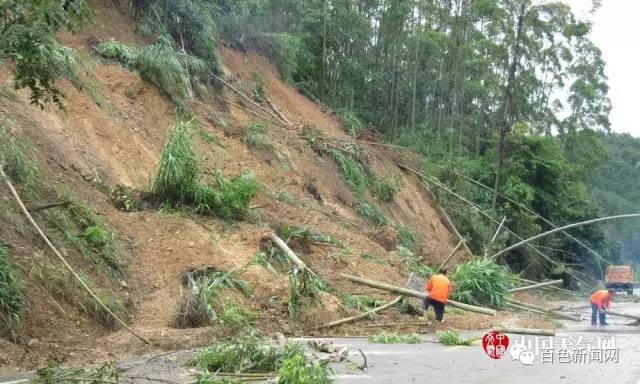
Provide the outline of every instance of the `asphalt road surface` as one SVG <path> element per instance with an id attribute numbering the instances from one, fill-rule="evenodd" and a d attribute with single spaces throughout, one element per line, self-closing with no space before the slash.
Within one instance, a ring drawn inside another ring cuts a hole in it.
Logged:
<path id="1" fill-rule="evenodd" d="M 567 322 L 566 327 L 557 331 L 555 337 L 524 336 L 509 334 L 510 346 L 505 355 L 497 360 L 489 358 L 480 345 L 450 347 L 438 344 L 432 335 L 425 336 L 425 342 L 418 344 L 370 344 L 366 338 L 347 338 L 321 339 L 349 349 L 349 363 L 332 364 L 338 384 L 466 383 L 473 384 L 488 383 L 546 384 L 559 383 L 601 384 L 605 383 L 640 384 L 640 327 L 628 325 L 632 319 L 609 317 L 609 326 L 590 326 L 590 309 L 582 309 L 578 313 L 585 319 L 583 323 Z M 193 382 L 195 369 L 186 366 L 186 362 L 192 357 L 195 350 L 170 352 L 159 357 L 144 357 L 119 364 L 123 371 L 121 377 L 131 384 L 149 384 L 147 377 L 157 378 L 179 383 Z M 615 310 L 640 316 L 640 304 L 615 302 Z M 0 378 L 0 384 L 26 382 L 33 373 L 24 373 Z M 481 337 L 483 332 L 461 332 L 464 337 Z M 366 356 L 367 368 L 363 371 L 356 367 L 364 362 L 360 351 Z M 530 352 L 527 359 L 522 358 L 523 348 Z M 510 350 L 516 344 L 520 345 L 518 349 Z"/>

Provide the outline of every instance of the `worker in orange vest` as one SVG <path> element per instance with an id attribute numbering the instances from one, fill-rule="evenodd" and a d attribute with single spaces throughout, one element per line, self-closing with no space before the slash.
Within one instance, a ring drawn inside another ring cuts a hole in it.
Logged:
<path id="1" fill-rule="evenodd" d="M 428 296 L 423 301 L 422 306 L 426 313 L 430 304 L 434 309 L 436 318 L 440 323 L 443 318 L 445 306 L 448 300 L 448 298 L 453 289 L 453 285 L 446 276 L 447 272 L 447 268 L 440 268 L 437 274 L 431 277 L 426 284 L 426 289 Z"/>
<path id="2" fill-rule="evenodd" d="M 590 298 L 591 305 L 592 311 L 591 321 L 592 325 L 596 325 L 596 314 L 599 318 L 600 325 L 609 325 L 606 322 L 606 312 L 609 308 L 611 306 L 611 302 L 614 295 L 614 290 L 610 289 L 608 290 L 599 290 L 593 293 Z"/>

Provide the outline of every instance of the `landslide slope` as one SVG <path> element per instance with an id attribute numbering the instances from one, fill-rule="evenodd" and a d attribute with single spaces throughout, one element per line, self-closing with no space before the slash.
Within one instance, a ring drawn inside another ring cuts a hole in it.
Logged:
<path id="1" fill-rule="evenodd" d="M 178 329 L 171 327 L 182 287 L 181 274 L 204 266 L 223 271 L 238 269 L 254 291 L 253 298 L 243 300 L 241 304 L 260 312 L 255 326 L 266 333 L 289 330 L 287 308 L 289 291 L 287 274 L 273 274 L 260 265 L 250 265 L 255 254 L 259 252 L 263 235 L 285 224 L 319 231 L 340 240 L 342 246 L 310 244 L 296 250 L 305 261 L 333 287 L 319 307 L 301 315 L 294 332 L 301 334 L 312 331 L 318 324 L 354 313 L 342 307 L 338 299 L 343 293 L 371 293 L 339 278 L 340 271 L 402 285 L 408 276 L 404 261 L 396 248 L 396 230 L 391 226 L 378 227 L 355 212 L 356 200 L 331 157 L 319 154 L 303 136 L 314 131 L 325 137 L 350 141 L 339 118 L 285 84 L 271 64 L 264 58 L 252 52 L 241 53 L 221 46 L 220 52 L 225 80 L 249 96 L 258 78 L 265 95 L 292 124 L 286 128 L 272 124 L 267 134 L 274 151 L 254 148 L 242 142 L 248 126 L 260 119 L 227 101 L 252 108 L 228 88 L 218 84 L 215 94 L 190 103 L 200 125 L 195 134 L 201 168 L 208 176 L 218 170 L 231 177 L 247 169 L 254 171 L 262 187 L 246 220 L 230 222 L 189 212 L 150 207 L 130 213 L 114 207 L 111 191 L 118 186 L 141 191 L 149 191 L 161 153 L 176 119 L 175 105 L 152 84 L 117 64 L 99 59 L 89 46 L 96 41 L 115 40 L 139 47 L 146 43 L 134 33 L 133 20 L 107 2 L 93 1 L 96 24 L 78 34 L 60 36 L 60 42 L 77 50 L 83 62 L 83 88 L 63 80 L 59 84 L 66 96 L 64 110 L 51 105 L 42 109 L 29 105 L 27 92 L 10 93 L 11 69 L 5 65 L 0 74 L 0 84 L 5 91 L 0 99 L 0 121 L 4 120 L 4 140 L 19 141 L 22 152 L 37 165 L 40 194 L 30 196 L 22 185 L 20 189 L 29 208 L 61 200 L 61 195 L 95 214 L 96 219 L 113 231 L 113 242 L 122 271 L 115 278 L 85 256 L 73 241 L 89 235 L 83 231 L 70 235 L 59 225 L 59 207 L 37 212 L 33 215 L 74 266 L 100 291 L 122 299 L 130 326 L 156 344 L 149 348 L 122 329 L 113 330 L 96 320 L 95 312 L 70 298 L 78 289 L 60 293 L 49 285 L 62 266 L 26 222 L 4 184 L 0 188 L 0 241 L 8 245 L 11 258 L 18 264 L 27 302 L 25 321 L 14 342 L 8 337 L 0 339 L 0 371 L 37 367 L 49 360 L 70 363 L 95 362 L 165 349 L 203 345 L 210 341 L 212 327 Z M 452 250 L 455 241 L 439 217 L 432 198 L 415 177 L 403 174 L 395 164 L 400 155 L 394 149 L 364 144 L 355 145 L 366 153 L 368 167 L 375 176 L 395 178 L 403 188 L 387 203 L 378 202 L 367 192 L 367 201 L 375 203 L 392 225 L 414 229 L 419 238 L 418 257 L 432 266 Z M 350 142 L 331 141 L 332 145 L 349 149 Z"/>

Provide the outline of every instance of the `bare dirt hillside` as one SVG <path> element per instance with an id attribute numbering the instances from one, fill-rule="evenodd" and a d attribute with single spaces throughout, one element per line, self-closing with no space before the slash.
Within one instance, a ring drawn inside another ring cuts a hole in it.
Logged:
<path id="1" fill-rule="evenodd" d="M 349 251 L 325 245 L 311 245 L 299 255 L 332 284 L 333 290 L 322 308 L 302 318 L 296 333 L 311 333 L 317 324 L 349 314 L 336 299 L 343 292 L 359 293 L 368 291 L 339 279 L 338 272 L 352 273 L 402 285 L 406 279 L 403 262 L 396 251 L 384 249 L 384 228 L 377 228 L 355 213 L 351 194 L 331 159 L 320 157 L 300 135 L 309 127 L 317 128 L 325 137 L 348 139 L 338 118 L 281 81 L 277 71 L 263 58 L 251 52 L 241 53 L 222 47 L 220 52 L 226 81 L 241 89 L 258 74 L 263 78 L 266 95 L 293 124 L 288 128 L 273 126 L 268 137 L 288 164 L 265 152 L 248 147 L 240 140 L 245 127 L 256 118 L 242 109 L 224 103 L 224 99 L 240 105 L 239 98 L 222 85 L 209 101 L 194 101 L 190 107 L 196 111 L 203 131 L 198 133 L 197 148 L 205 174 L 220 170 L 230 176 L 249 169 L 255 172 L 262 188 L 254 202 L 254 214 L 247 220 L 230 223 L 208 216 L 154 209 L 125 213 L 114 206 L 107 191 L 117 185 L 148 191 L 160 156 L 175 120 L 175 107 L 154 85 L 116 64 L 104 62 L 92 55 L 89 42 L 113 39 L 130 44 L 144 44 L 135 34 L 132 19 L 105 2 L 94 1 L 96 24 L 79 34 L 61 36 L 62 43 L 76 49 L 86 64 L 82 73 L 92 86 L 81 90 L 67 82 L 59 83 L 66 96 L 64 111 L 52 105 L 42 110 L 28 104 L 28 93 L 19 91 L 17 100 L 0 97 L 0 120 L 10 119 L 9 135 L 29 141 L 28 155 L 35 160 L 48 189 L 65 192 L 95 211 L 117 234 L 120 259 L 127 265 L 127 275 L 112 283 L 85 262 L 75 249 L 46 220 L 46 211 L 34 215 L 57 245 L 63 248 L 75 267 L 128 300 L 131 327 L 156 344 L 147 347 L 124 330 L 111 330 L 95 322 L 81 309 L 47 291 L 35 272 L 37 266 L 57 262 L 20 215 L 4 184 L 0 191 L 0 239 L 8 245 L 22 272 L 28 303 L 25 325 L 14 344 L 9 338 L 0 339 L 0 372 L 35 367 L 49 360 L 71 363 L 89 363 L 165 349 L 204 345 L 210 341 L 212 328 L 176 329 L 171 326 L 181 288 L 180 277 L 187 270 L 208 266 L 224 271 L 245 267 L 259 250 L 263 234 L 284 223 L 329 233 L 342 242 Z M 451 251 L 455 242 L 436 211 L 432 198 L 413 176 L 403 175 L 394 162 L 398 155 L 391 148 L 363 145 L 375 174 L 400 177 L 404 186 L 391 202 L 378 205 L 390 222 L 414 228 L 421 238 L 423 261 L 433 265 Z M 254 288 L 254 296 L 243 304 L 261 312 L 257 327 L 267 333 L 288 330 L 286 304 L 289 283 L 286 274 L 274 275 L 259 265 L 243 268 L 242 277 Z M 24 199 L 32 206 L 56 200 L 51 193 L 37 200 Z M 11 69 L 1 70 L 0 85 L 10 86 Z M 293 201 L 283 202 L 274 196 L 286 191 Z M 323 199 L 318 202 L 308 190 L 312 184 Z M 483 319 L 473 319 L 467 325 L 485 327 Z M 333 332 L 358 333 L 354 327 Z"/>

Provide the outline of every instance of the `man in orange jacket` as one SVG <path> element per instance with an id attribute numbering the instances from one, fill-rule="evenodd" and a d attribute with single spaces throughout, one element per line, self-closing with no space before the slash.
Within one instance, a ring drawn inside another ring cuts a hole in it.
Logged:
<path id="1" fill-rule="evenodd" d="M 429 295 L 423 301 L 423 310 L 427 311 L 430 304 L 434 309 L 436 320 L 441 322 L 443 318 L 445 306 L 449 296 L 453 289 L 453 285 L 446 276 L 447 272 L 447 268 L 441 268 L 436 275 L 433 275 L 426 284 L 426 289 Z"/>
<path id="2" fill-rule="evenodd" d="M 606 322 L 606 312 L 609 308 L 611 306 L 611 302 L 614 295 L 614 290 L 611 289 L 607 290 L 599 290 L 593 293 L 590 299 L 592 311 L 592 315 L 591 320 L 592 325 L 596 325 L 596 314 L 598 314 L 600 325 L 609 325 Z"/>

